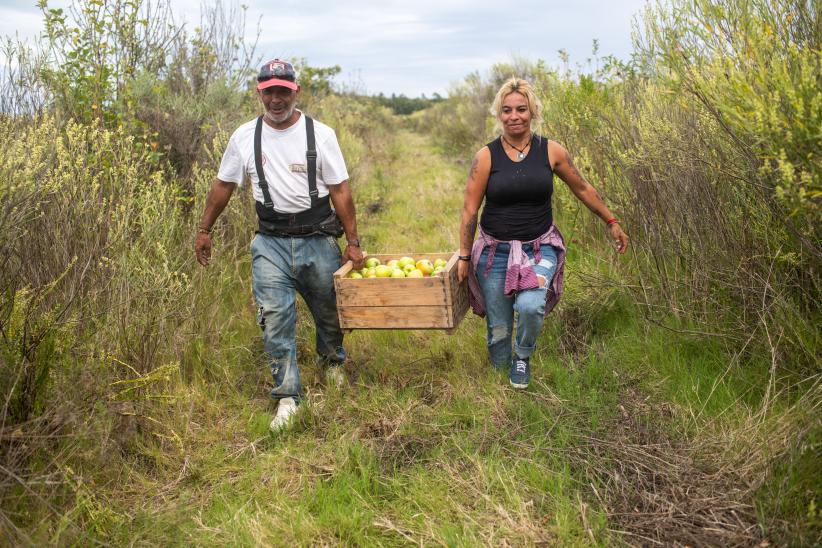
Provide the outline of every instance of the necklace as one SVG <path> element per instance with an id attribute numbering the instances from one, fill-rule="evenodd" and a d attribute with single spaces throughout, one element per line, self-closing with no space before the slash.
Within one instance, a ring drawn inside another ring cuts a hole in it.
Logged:
<path id="1" fill-rule="evenodd" d="M 521 149 L 517 147 L 511 143 L 503 136 L 502 137 L 503 141 L 518 152 L 517 156 L 519 160 L 523 160 L 526 156 L 525 150 L 529 148 L 531 144 L 531 140 L 530 135 L 528 141 L 525 146 Z"/>

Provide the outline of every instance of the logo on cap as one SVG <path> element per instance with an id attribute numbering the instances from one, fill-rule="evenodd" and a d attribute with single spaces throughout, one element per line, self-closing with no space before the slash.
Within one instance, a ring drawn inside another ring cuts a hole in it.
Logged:
<path id="1" fill-rule="evenodd" d="M 298 89 L 296 82 L 296 75 L 293 66 L 288 62 L 277 59 L 273 59 L 262 66 L 259 74 L 257 78 L 258 83 L 257 88 L 261 90 L 273 86 L 282 86 L 294 90 Z"/>

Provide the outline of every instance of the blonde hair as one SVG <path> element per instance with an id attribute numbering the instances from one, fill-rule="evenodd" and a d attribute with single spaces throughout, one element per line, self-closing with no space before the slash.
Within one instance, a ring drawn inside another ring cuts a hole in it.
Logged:
<path id="1" fill-rule="evenodd" d="M 542 105 L 530 83 L 524 79 L 513 77 L 508 80 L 499 88 L 491 107 L 490 112 L 495 117 L 494 134 L 498 135 L 503 133 L 502 127 L 500 119 L 503 103 L 507 96 L 515 92 L 521 94 L 526 100 L 527 105 L 531 115 L 531 131 L 540 126 L 542 121 Z"/>

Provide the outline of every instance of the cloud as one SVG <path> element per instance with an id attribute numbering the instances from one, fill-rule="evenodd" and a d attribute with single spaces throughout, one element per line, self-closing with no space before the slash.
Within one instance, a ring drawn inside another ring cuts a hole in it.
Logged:
<path id="1" fill-rule="evenodd" d="M 35 5 L 28 9 L 24 6 L 11 5 L 3 4 L 0 8 L 0 36 L 7 37 L 11 37 L 18 36 L 22 39 L 34 39 L 40 32 L 42 28 L 42 15 Z"/>
<path id="2" fill-rule="evenodd" d="M 313 66 L 342 66 L 340 82 L 359 86 L 368 92 L 401 93 L 411 96 L 447 92 L 449 85 L 475 70 L 484 71 L 494 63 L 508 61 L 516 54 L 529 59 L 543 59 L 551 65 L 559 64 L 558 50 L 563 49 L 569 53 L 573 62 L 583 63 L 591 54 L 593 39 L 599 39 L 601 55 L 614 54 L 625 59 L 631 52 L 630 32 L 632 15 L 643 7 L 645 0 L 614 0 L 606 4 L 598 0 L 578 0 L 572 3 L 555 1 L 525 0 L 515 3 L 502 3 L 497 0 L 362 0 L 355 4 L 322 0 L 283 0 L 275 4 L 249 2 L 247 12 L 247 37 L 253 40 L 257 21 L 261 21 L 261 33 L 257 52 L 262 57 L 304 58 Z M 35 37 L 42 26 L 40 12 L 34 5 L 17 0 L 0 4 L 0 34 L 12 34 L 16 28 L 25 36 Z M 190 27 L 199 23 L 200 0 L 171 0 L 176 23 L 186 22 Z"/>

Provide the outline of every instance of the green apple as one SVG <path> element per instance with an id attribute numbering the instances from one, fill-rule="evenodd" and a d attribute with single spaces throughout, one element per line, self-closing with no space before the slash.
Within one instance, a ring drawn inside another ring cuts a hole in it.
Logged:
<path id="1" fill-rule="evenodd" d="M 414 262 L 406 264 L 402 267 L 401 267 L 403 271 L 407 274 L 411 271 L 416 269 Z"/>
<path id="2" fill-rule="evenodd" d="M 402 269 L 396 268 L 395 268 L 391 274 L 392 279 L 393 278 L 402 278 L 406 277 L 405 273 Z"/>
<path id="3" fill-rule="evenodd" d="M 435 267 L 431 274 L 431 276 L 435 276 L 445 271 L 445 268 L 440 266 L 441 267 Z"/>
<path id="4" fill-rule="evenodd" d="M 365 266 L 368 268 L 374 268 L 380 265 L 381 263 L 379 259 L 375 257 L 370 257 L 365 260 Z"/>
<path id="5" fill-rule="evenodd" d="M 433 263 L 433 264 L 435 268 L 440 267 L 444 268 L 447 264 L 446 260 L 441 258 L 437 258 Z"/>
<path id="6" fill-rule="evenodd" d="M 363 275 L 358 271 L 352 271 L 349 275 L 348 277 L 352 279 L 362 279 L 363 277 Z"/>
<path id="7" fill-rule="evenodd" d="M 384 278 L 385 277 L 389 277 L 392 275 L 393 269 L 386 265 L 379 265 L 375 267 L 375 271 L 376 277 Z"/>
<path id="8" fill-rule="evenodd" d="M 408 265 L 412 265 L 416 264 L 414 259 L 410 257 L 404 256 L 405 257 L 401 257 L 398 261 L 398 265 L 399 267 L 404 269 Z"/>
<path id="9" fill-rule="evenodd" d="M 415 268 L 408 272 L 406 276 L 410 278 L 420 278 L 424 277 L 424 275 L 422 271 L 418 269 Z"/>
<path id="10" fill-rule="evenodd" d="M 391 259 L 386 263 L 389 267 L 394 268 L 398 267 L 398 263 L 399 263 L 398 259 Z"/>

